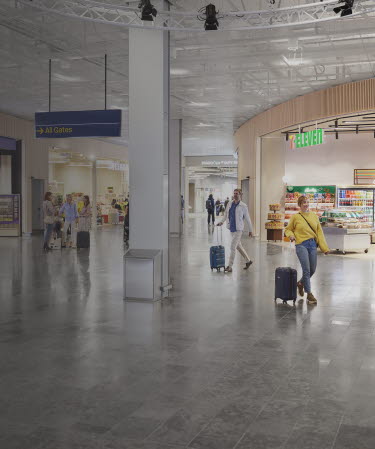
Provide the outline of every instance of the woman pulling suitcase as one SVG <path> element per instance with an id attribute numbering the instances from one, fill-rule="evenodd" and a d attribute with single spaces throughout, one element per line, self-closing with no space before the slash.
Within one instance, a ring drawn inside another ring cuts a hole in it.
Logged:
<path id="1" fill-rule="evenodd" d="M 299 294 L 303 297 L 306 290 L 308 304 L 317 304 L 317 300 L 311 292 L 311 284 L 310 279 L 316 271 L 317 263 L 317 246 L 326 255 L 330 252 L 318 217 L 315 213 L 309 211 L 309 200 L 305 195 L 298 198 L 298 205 L 300 208 L 300 212 L 292 216 L 285 231 L 285 235 L 292 241 L 296 241 L 296 253 L 301 265 L 303 274 L 301 279 L 297 284 Z"/>

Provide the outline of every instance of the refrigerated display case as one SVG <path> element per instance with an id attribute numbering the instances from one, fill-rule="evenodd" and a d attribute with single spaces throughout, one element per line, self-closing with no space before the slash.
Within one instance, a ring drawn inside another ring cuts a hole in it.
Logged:
<path id="1" fill-rule="evenodd" d="M 8 195 L 0 195 L 0 236 L 20 236 L 21 232 L 20 207 L 20 194 L 10 194 Z"/>
<path id="2" fill-rule="evenodd" d="M 361 214 L 363 217 L 360 221 L 369 223 L 372 229 L 374 226 L 374 193 L 375 189 L 370 187 L 366 188 L 346 187 L 337 187 L 337 208 L 342 210 L 354 212 Z"/>
<path id="3" fill-rule="evenodd" d="M 361 213 L 342 208 L 325 211 L 322 217 L 322 226 L 328 246 L 333 250 L 342 251 L 343 255 L 348 251 L 363 251 L 367 253 L 371 242 L 369 234 L 372 228 L 370 223 L 366 221 L 366 217 Z"/>

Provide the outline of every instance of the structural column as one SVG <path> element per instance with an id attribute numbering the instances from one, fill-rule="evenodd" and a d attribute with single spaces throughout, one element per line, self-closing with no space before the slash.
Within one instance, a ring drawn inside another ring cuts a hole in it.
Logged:
<path id="1" fill-rule="evenodd" d="M 129 190 L 130 196 L 129 201 L 130 236 L 129 245 L 131 250 L 162 250 L 162 287 L 166 287 L 169 283 L 168 240 L 169 235 L 168 226 L 168 157 L 169 135 L 169 35 L 167 31 L 154 30 L 146 28 L 141 29 L 129 28 Z"/>
<path id="2" fill-rule="evenodd" d="M 92 161 L 91 183 L 91 188 L 92 196 L 91 200 L 92 218 L 92 227 L 96 229 L 97 223 L 97 164 L 96 159 Z"/>
<path id="3" fill-rule="evenodd" d="M 182 129 L 182 120 L 178 119 L 170 120 L 169 139 L 169 231 L 171 235 L 180 235 L 182 231 L 181 206 L 181 167 L 182 145 L 181 139 Z"/>

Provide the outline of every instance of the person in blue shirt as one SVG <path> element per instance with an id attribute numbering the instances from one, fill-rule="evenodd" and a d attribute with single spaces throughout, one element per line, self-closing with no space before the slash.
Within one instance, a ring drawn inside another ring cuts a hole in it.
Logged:
<path id="1" fill-rule="evenodd" d="M 72 199 L 72 195 L 68 194 L 66 197 L 66 201 L 60 209 L 59 214 L 61 217 L 64 213 L 65 219 L 62 236 L 62 246 L 66 246 L 67 242 L 67 234 L 70 226 L 71 233 L 70 247 L 76 248 L 76 241 L 77 233 L 76 226 L 78 222 L 79 217 L 76 205 Z"/>
<path id="2" fill-rule="evenodd" d="M 227 203 L 223 219 L 218 224 L 219 227 L 227 220 L 227 228 L 230 230 L 232 239 L 231 244 L 231 251 L 228 265 L 225 269 L 226 272 L 232 272 L 232 268 L 236 252 L 237 249 L 246 261 L 244 269 L 248 269 L 253 262 L 250 259 L 241 243 L 241 239 L 244 229 L 244 222 L 247 223 L 249 230 L 249 236 L 252 237 L 252 225 L 247 206 L 244 202 L 241 201 L 241 189 L 234 189 L 233 201 Z"/>

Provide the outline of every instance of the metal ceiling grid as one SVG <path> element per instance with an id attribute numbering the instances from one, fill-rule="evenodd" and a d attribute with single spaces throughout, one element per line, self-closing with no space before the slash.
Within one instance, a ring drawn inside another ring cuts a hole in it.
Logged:
<path id="1" fill-rule="evenodd" d="M 298 27 L 269 30 L 198 33 L 171 32 L 171 102 L 173 118 L 183 118 L 183 146 L 185 155 L 230 154 L 233 150 L 233 132 L 247 119 L 272 106 L 306 93 L 346 82 L 373 77 L 375 73 L 375 45 L 374 18 L 365 16 Z M 53 75 L 52 86 L 52 107 L 58 110 L 101 108 L 104 103 L 104 54 L 108 53 L 108 106 L 123 109 L 125 118 L 121 142 L 127 143 L 128 69 L 128 31 L 124 28 L 70 19 L 51 14 L 40 14 L 37 10 L 15 8 L 15 0 L 0 0 L 0 55 L 2 59 L 0 70 L 0 102 L 2 111 L 31 119 L 35 110 L 45 110 L 48 106 L 48 59 L 52 58 Z M 218 9 L 229 11 L 272 8 L 267 0 L 222 0 L 215 3 Z M 203 1 L 174 1 L 170 3 L 175 10 L 192 11 L 206 5 Z M 273 8 L 300 5 L 308 2 L 276 0 Z"/>

